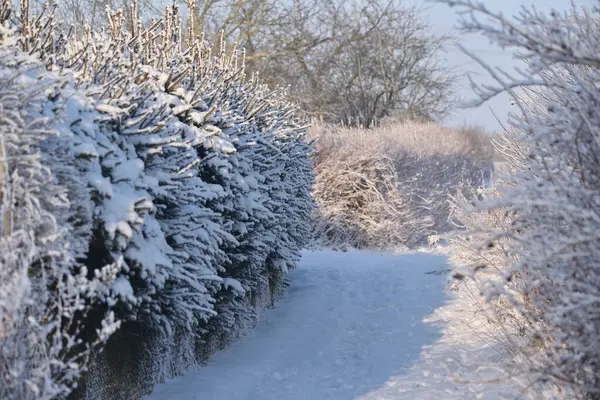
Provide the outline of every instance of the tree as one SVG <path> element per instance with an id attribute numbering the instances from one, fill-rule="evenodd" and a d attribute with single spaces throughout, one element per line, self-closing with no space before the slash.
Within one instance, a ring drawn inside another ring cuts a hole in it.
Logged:
<path id="1" fill-rule="evenodd" d="M 452 72 L 439 62 L 438 55 L 448 38 L 431 35 L 418 14 L 418 9 L 405 6 L 397 0 L 364 0 L 346 1 L 330 0 L 323 2 L 294 2 L 283 18 L 274 39 L 275 47 L 283 50 L 279 56 L 264 59 L 256 68 L 273 83 L 291 86 L 291 95 L 308 113 L 331 122 L 342 122 L 369 126 L 389 117 L 428 120 L 440 118 L 450 111 L 449 100 L 452 88 Z"/>

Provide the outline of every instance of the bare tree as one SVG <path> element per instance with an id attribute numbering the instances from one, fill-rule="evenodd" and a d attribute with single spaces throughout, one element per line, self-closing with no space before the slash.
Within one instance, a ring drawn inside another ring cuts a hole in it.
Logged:
<path id="1" fill-rule="evenodd" d="M 114 10 L 122 9 L 127 11 L 134 3 L 138 12 L 149 17 L 151 15 L 161 15 L 163 10 L 155 5 L 152 0 L 139 0 L 135 1 L 127 0 L 71 0 L 57 1 L 35 0 L 34 10 L 34 14 L 38 13 L 42 6 L 57 3 L 58 7 L 58 13 L 63 22 L 75 28 L 81 29 L 84 25 L 88 24 L 95 29 L 101 27 L 106 26 L 106 13 L 107 9 Z M 130 22 L 129 18 L 126 22 L 129 29 Z"/>
<path id="2" fill-rule="evenodd" d="M 418 9 L 406 7 L 396 0 L 355 0 L 351 2 L 335 0 L 310 4 L 295 2 L 295 10 L 287 14 L 278 37 L 280 48 L 287 48 L 290 54 L 264 60 L 260 69 L 268 73 L 268 79 L 280 84 L 290 83 L 292 95 L 305 111 L 333 122 L 343 121 L 347 123 L 369 126 L 387 117 L 398 117 L 414 119 L 432 120 L 443 116 L 449 111 L 452 77 L 448 68 L 439 63 L 437 56 L 448 38 L 428 34 L 425 23 L 419 18 Z"/>

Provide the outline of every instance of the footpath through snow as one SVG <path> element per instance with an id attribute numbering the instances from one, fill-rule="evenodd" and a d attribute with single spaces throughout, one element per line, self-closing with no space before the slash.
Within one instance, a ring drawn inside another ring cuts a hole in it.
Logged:
<path id="1" fill-rule="evenodd" d="M 364 400 L 387 399 L 460 399 L 478 397 L 465 386 L 448 382 L 447 367 L 456 372 L 469 368 L 459 361 L 481 353 L 482 344 L 464 332 L 454 332 L 448 337 L 448 326 L 438 321 L 450 318 L 452 313 L 460 311 L 461 304 L 455 302 L 436 310 L 447 302 L 446 281 L 448 267 L 444 256 L 427 253 L 395 254 L 389 253 L 321 251 L 305 253 L 300 266 L 291 272 L 291 285 L 275 309 L 267 310 L 257 327 L 237 343 L 215 355 L 208 365 L 160 385 L 146 400 L 309 400 L 332 399 L 338 400 L 359 399 Z M 442 328 L 447 330 L 445 336 L 441 337 Z"/>

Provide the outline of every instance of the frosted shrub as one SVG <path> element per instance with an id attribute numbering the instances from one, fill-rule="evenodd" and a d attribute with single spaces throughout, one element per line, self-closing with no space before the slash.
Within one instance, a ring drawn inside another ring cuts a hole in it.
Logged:
<path id="1" fill-rule="evenodd" d="M 255 300 L 267 288 L 280 291 L 286 271 L 296 265 L 310 232 L 312 167 L 305 123 L 295 117 L 295 107 L 286 102 L 284 91 L 267 89 L 256 77 L 244 75 L 244 54 L 222 41 L 215 48 L 184 29 L 176 3 L 166 7 L 164 18 L 145 27 L 139 19 L 135 1 L 127 12 L 107 10 L 108 31 L 94 31 L 85 25 L 64 32 L 54 15 L 55 6 L 47 5 L 40 15 L 30 15 L 28 1 L 22 2 L 19 16 L 10 12 L 11 2 L 1 3 L 0 16 L 4 16 L 4 72 L 9 106 L 4 143 L 14 143 L 4 149 L 34 161 L 31 172 L 2 160 L 3 221 L 2 256 L 11 259 L 1 263 L 8 294 L 22 300 L 23 306 L 11 302 L 2 314 L 2 349 L 17 354 L 26 364 L 3 357 L 0 366 L 3 376 L 19 377 L 6 386 L 7 398 L 20 398 L 22 388 L 39 387 L 38 382 L 29 383 L 28 370 L 15 375 L 13 368 L 38 368 L 37 353 L 45 351 L 44 340 L 30 341 L 23 324 L 31 306 L 60 317 L 62 302 L 68 305 L 68 315 L 47 321 L 64 340 L 51 360 L 59 377 L 54 379 L 55 370 L 36 372 L 36 378 L 57 382 L 54 392 L 65 396 L 83 368 L 93 344 L 106 340 L 115 327 L 111 314 L 150 333 L 158 332 L 170 342 L 175 329 L 193 339 L 213 334 L 235 333 L 255 319 Z M 54 289 L 47 294 L 56 300 L 36 302 L 30 295 L 33 284 Z M 24 93 L 9 76 L 20 69 L 29 80 Z M 15 135 L 12 129 L 32 130 L 31 136 Z M 31 199 L 31 205 L 12 202 L 12 198 Z M 38 184 L 42 186 L 31 197 L 29 184 Z M 35 175 L 35 179 L 19 180 L 21 174 Z M 41 85 L 38 92 L 33 90 L 33 81 Z M 70 283 L 64 294 L 60 285 Z"/>
<path id="2" fill-rule="evenodd" d="M 432 124 L 416 123 L 399 123 L 385 125 L 372 129 L 344 128 L 318 124 L 311 133 L 316 139 L 317 150 L 315 157 L 316 182 L 313 192 L 318 208 L 315 218 L 315 233 L 318 240 L 327 245 L 349 244 L 356 247 L 379 248 L 402 245 L 409 246 L 424 244 L 428 235 L 445 232 L 451 228 L 450 222 L 449 195 L 457 192 L 470 193 L 472 189 L 482 183 L 483 174 L 489 170 L 491 159 L 484 134 L 471 131 L 455 131 Z"/>
<path id="3" fill-rule="evenodd" d="M 97 201 L 100 210 L 95 225 L 94 259 L 114 260 L 122 255 L 124 262 L 116 293 L 121 309 L 130 318 L 150 318 L 169 333 L 175 325 L 194 330 L 216 315 L 230 327 L 253 313 L 245 302 L 260 285 L 267 284 L 276 271 L 294 266 L 308 235 L 308 218 L 312 205 L 309 195 L 312 178 L 309 145 L 304 142 L 305 126 L 294 118 L 294 109 L 283 97 L 244 75 L 243 58 L 234 50 L 226 53 L 224 42 L 219 43 L 217 52 L 202 40 L 185 34 L 176 4 L 167 6 L 163 20 L 146 27 L 141 25 L 134 2 L 129 12 L 130 24 L 126 29 L 124 12 L 107 10 L 110 31 L 97 33 L 85 29 L 84 40 L 65 38 L 56 57 L 56 65 L 73 69 L 75 81 L 96 103 L 97 129 L 107 142 L 98 154 L 102 168 Z M 110 186 L 112 194 L 101 191 Z"/>
<path id="4" fill-rule="evenodd" d="M 451 2 L 468 8 L 472 15 L 486 15 L 486 24 L 474 18 L 464 20 L 465 29 L 481 31 L 501 45 L 518 49 L 529 66 L 522 78 L 514 79 L 502 75 L 497 88 L 476 88 L 483 99 L 501 91 L 520 86 L 527 86 L 526 95 L 514 96 L 520 112 L 512 117 L 511 135 L 497 146 L 509 155 L 509 169 L 497 196 L 490 197 L 463 216 L 463 222 L 469 226 L 472 243 L 467 243 L 468 237 L 459 237 L 454 251 L 459 262 L 464 262 L 466 252 L 471 252 L 479 260 L 466 263 L 488 274 L 487 278 L 477 273 L 485 300 L 501 305 L 502 313 L 513 315 L 521 330 L 505 329 L 504 345 L 512 351 L 513 358 L 501 365 L 509 376 L 522 385 L 528 394 L 539 397 L 600 398 L 600 318 L 600 286 L 598 229 L 599 149 L 600 120 L 596 112 L 600 96 L 597 84 L 600 77 L 598 9 L 571 12 L 563 15 L 553 12 L 548 15 L 523 9 L 514 22 L 492 13 L 480 2 Z M 495 319 L 497 326 L 508 326 L 501 320 Z M 490 248 L 495 256 L 490 258 Z"/>
<path id="5" fill-rule="evenodd" d="M 0 194 L 2 199 L 0 206 L 1 225 L 0 230 L 0 399 L 48 399 L 66 396 L 84 370 L 92 349 L 105 340 L 117 327 L 112 313 L 101 313 L 96 327 L 83 339 L 89 328 L 83 324 L 90 305 L 109 295 L 109 288 L 117 269 L 115 265 L 106 265 L 90 277 L 87 269 L 76 260 L 82 255 L 81 242 L 74 234 L 89 221 L 80 201 L 89 201 L 78 180 L 79 172 L 74 165 L 62 167 L 58 174 L 53 174 L 55 163 L 73 149 L 52 137 L 58 133 L 50 127 L 50 119 L 44 117 L 45 92 L 53 91 L 57 82 L 39 63 L 27 56 L 9 49 L 12 36 L 7 30 L 3 30 L 4 42 L 0 49 Z M 42 154 L 40 150 L 48 140 L 54 143 L 53 149 L 58 159 L 50 159 Z"/>

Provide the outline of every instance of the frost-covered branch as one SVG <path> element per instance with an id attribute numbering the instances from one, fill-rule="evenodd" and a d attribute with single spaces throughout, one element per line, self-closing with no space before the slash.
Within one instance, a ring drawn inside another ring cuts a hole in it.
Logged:
<path id="1" fill-rule="evenodd" d="M 317 240 L 326 245 L 349 245 L 357 247 L 376 248 L 423 245 L 428 235 L 445 232 L 452 228 L 449 222 L 450 214 L 448 196 L 456 191 L 470 193 L 476 187 L 482 184 L 491 167 L 491 155 L 482 133 L 475 130 L 450 130 L 432 124 L 412 123 L 397 123 L 370 130 L 341 128 L 324 125 L 318 125 L 312 128 L 312 134 L 316 139 L 316 152 L 315 163 L 316 181 L 313 192 L 318 208 L 315 218 L 315 234 Z"/>
<path id="2" fill-rule="evenodd" d="M 596 112 L 600 98 L 597 84 L 600 80 L 598 52 L 600 15 L 597 9 L 544 14 L 532 9 L 523 9 L 513 21 L 492 12 L 480 2 L 447 2 L 466 8 L 465 29 L 481 32 L 500 45 L 521 51 L 520 56 L 527 64 L 523 79 L 515 79 L 505 74 L 498 80 L 498 87 L 481 91 L 482 95 L 520 87 L 525 82 L 536 82 L 537 87 L 514 96 L 521 112 L 511 116 L 511 127 L 496 145 L 507 161 L 497 188 L 485 195 L 485 200 L 472 206 L 466 198 L 458 201 L 457 216 L 470 232 L 454 237 L 458 245 L 454 249 L 456 263 L 467 267 L 460 276 L 472 276 L 480 282 L 485 300 L 495 308 L 497 315 L 511 315 L 517 326 L 497 316 L 493 323 L 505 328 L 501 340 L 513 357 L 502 367 L 518 382 L 526 382 L 527 394 L 576 398 L 594 398 L 599 391 L 600 340 L 598 318 L 600 272 L 597 265 L 600 250 L 597 232 L 600 228 L 597 192 L 599 188 L 600 121 Z M 487 268 L 490 259 L 502 267 L 499 273 Z M 465 247 L 476 250 L 465 253 Z"/>

